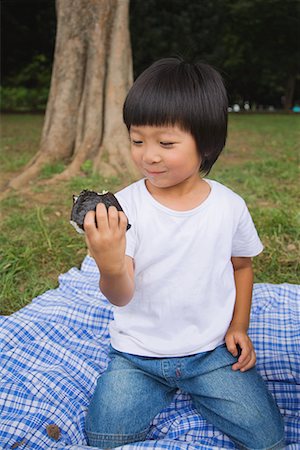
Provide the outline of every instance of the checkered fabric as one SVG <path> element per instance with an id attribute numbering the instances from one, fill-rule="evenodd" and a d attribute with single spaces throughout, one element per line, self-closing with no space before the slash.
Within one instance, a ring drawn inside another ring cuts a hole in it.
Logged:
<path id="1" fill-rule="evenodd" d="M 98 290 L 99 273 L 93 259 L 86 256 L 80 269 L 74 268 L 59 277 L 59 287 L 35 298 L 30 304 L 9 317 L 0 316 L 0 379 L 0 449 L 39 450 L 79 450 L 88 449 L 84 427 L 85 414 L 98 377 L 106 369 L 109 340 L 108 325 L 113 316 L 113 307 Z M 300 402 L 299 381 L 300 364 L 299 355 L 300 324 L 299 315 L 300 286 L 288 284 L 275 285 L 267 284 L 256 284 L 254 290 L 250 333 L 257 351 L 257 367 L 275 398 L 285 419 L 287 446 L 289 450 L 300 449 L 300 427 L 299 406 Z M 121 447 L 125 449 L 187 450 L 235 448 L 232 442 L 197 414 L 188 395 L 178 390 L 171 404 L 153 419 L 146 441 Z M 55 425 L 55 433 L 49 432 L 49 425 Z"/>

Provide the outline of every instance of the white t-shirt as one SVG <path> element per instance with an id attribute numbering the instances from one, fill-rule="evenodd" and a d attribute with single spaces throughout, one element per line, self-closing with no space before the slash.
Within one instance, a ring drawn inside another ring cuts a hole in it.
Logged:
<path id="1" fill-rule="evenodd" d="M 216 181 L 206 180 L 212 188 L 207 199 L 196 208 L 186 211 L 176 211 L 164 206 L 154 199 L 145 186 L 145 180 L 141 179 L 116 194 L 132 226 L 126 234 L 127 243 L 126 254 L 134 259 L 135 269 L 135 292 L 131 301 L 125 307 L 114 307 L 114 319 L 110 325 L 111 343 L 114 348 L 120 351 L 143 356 L 162 357 L 184 356 L 211 350 L 222 344 L 232 317 L 235 300 L 235 288 L 233 268 L 231 261 L 232 256 L 252 257 L 260 253 L 263 248 L 244 200 L 232 191 Z"/>

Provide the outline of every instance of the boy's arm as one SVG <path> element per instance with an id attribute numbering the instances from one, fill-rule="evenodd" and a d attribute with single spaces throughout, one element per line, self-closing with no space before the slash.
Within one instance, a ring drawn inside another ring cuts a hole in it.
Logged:
<path id="1" fill-rule="evenodd" d="M 234 270 L 234 274 L 236 289 L 236 300 L 232 319 L 228 330 L 225 337 L 227 349 L 235 356 L 239 355 L 237 345 L 241 348 L 241 354 L 238 359 L 238 362 L 232 366 L 233 370 L 237 370 L 246 371 L 255 365 L 256 359 L 255 352 L 251 341 L 247 334 L 247 331 L 249 326 L 251 303 L 252 299 L 253 279 L 252 261 L 250 257 L 232 257 L 232 262 Z"/>
<path id="2" fill-rule="evenodd" d="M 133 259 L 127 255 L 125 258 L 125 266 L 123 271 L 117 274 L 112 275 L 108 274 L 101 274 L 100 281 L 100 290 L 110 302 L 116 306 L 125 306 L 131 299 L 133 295 L 134 291 L 134 270 Z"/>
<path id="3" fill-rule="evenodd" d="M 110 206 L 107 212 L 105 204 L 99 203 L 96 208 L 96 212 L 90 211 L 87 213 L 84 221 L 84 227 L 86 239 L 90 254 L 94 257 L 100 272 L 100 288 L 103 293 L 111 303 L 117 306 L 125 306 L 132 299 L 134 291 L 134 274 L 133 259 L 125 255 L 126 243 L 126 238 L 127 218 L 123 212 L 119 212 L 114 206 Z"/>

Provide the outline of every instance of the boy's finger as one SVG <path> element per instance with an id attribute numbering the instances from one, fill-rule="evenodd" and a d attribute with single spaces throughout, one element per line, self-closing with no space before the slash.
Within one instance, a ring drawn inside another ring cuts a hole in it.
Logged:
<path id="1" fill-rule="evenodd" d="M 255 365 L 256 361 L 256 355 L 254 350 L 252 349 L 250 349 L 250 351 L 244 354 L 243 359 L 239 358 L 238 362 L 233 365 L 232 368 L 234 370 L 239 370 L 243 372 L 249 369 Z"/>
<path id="2" fill-rule="evenodd" d="M 241 346 L 241 353 L 238 359 L 238 362 L 241 364 L 245 363 L 245 362 L 251 353 L 251 350 L 249 346 L 247 345 L 243 345 L 245 346 Z"/>
<path id="3" fill-rule="evenodd" d="M 88 211 L 84 219 L 83 227 L 85 232 L 88 232 L 96 227 L 95 214 L 95 212 L 93 211 Z"/>
<path id="4" fill-rule="evenodd" d="M 241 372 L 244 372 L 255 366 L 256 360 L 256 356 L 254 351 L 252 351 L 251 354 L 249 362 L 246 363 L 248 364 L 245 364 L 240 368 Z"/>
<path id="5" fill-rule="evenodd" d="M 227 349 L 233 356 L 237 356 L 238 354 L 238 352 L 236 344 L 234 339 L 233 336 L 229 336 L 231 337 L 226 337 L 226 339 L 225 340 Z"/>
<path id="6" fill-rule="evenodd" d="M 238 356 L 238 359 L 236 363 L 232 365 L 232 369 L 235 370 L 239 370 L 242 366 L 242 365 L 246 363 L 248 357 L 249 359 L 250 357 L 250 352 L 248 351 L 247 350 L 245 346 L 243 348 L 242 346 L 239 342 L 237 345 L 237 354 L 234 356 Z"/>
<path id="7" fill-rule="evenodd" d="M 105 229 L 108 228 L 108 215 L 106 207 L 103 203 L 98 203 L 96 207 L 96 219 L 97 227 L 101 229 Z"/>
<path id="8" fill-rule="evenodd" d="M 127 228 L 128 221 L 127 217 L 124 212 L 119 212 L 119 227 L 121 232 L 124 233 L 126 232 Z"/>
<path id="9" fill-rule="evenodd" d="M 238 360 L 234 365 L 233 363 L 232 369 L 235 370 L 240 370 L 242 367 L 250 362 L 250 358 L 251 358 L 249 354 L 248 357 L 242 362 L 241 362 Z"/>
<path id="10" fill-rule="evenodd" d="M 118 215 L 118 211 L 115 206 L 110 206 L 108 209 L 108 220 L 109 226 L 110 228 L 114 228 L 118 227 L 119 218 Z"/>

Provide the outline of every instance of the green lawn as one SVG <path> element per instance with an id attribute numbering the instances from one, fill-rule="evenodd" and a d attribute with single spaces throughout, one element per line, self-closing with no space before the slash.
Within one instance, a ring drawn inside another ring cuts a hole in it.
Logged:
<path id="1" fill-rule="evenodd" d="M 244 197 L 247 202 L 265 248 L 264 252 L 254 260 L 256 282 L 284 283 L 299 283 L 299 210 L 297 206 L 299 186 L 299 174 L 298 170 L 300 133 L 300 116 L 279 114 L 253 115 L 236 115 L 232 114 L 229 123 L 229 138 L 224 152 L 214 167 L 209 177 L 220 181 Z M 69 218 L 73 193 L 77 193 L 83 188 L 116 190 L 131 181 L 117 178 L 104 179 L 104 177 L 92 175 L 90 166 L 86 164 L 81 174 L 68 182 L 60 183 L 55 187 L 32 185 L 29 192 L 14 193 L 0 203 L 0 314 L 9 314 L 24 306 L 34 297 L 48 289 L 56 288 L 58 275 L 68 270 L 73 266 L 79 266 L 86 252 L 84 239 L 76 233 L 69 224 Z M 44 117 L 36 115 L 3 115 L 1 119 L 0 178 L 2 184 L 15 174 L 27 163 L 37 150 Z M 64 169 L 62 163 L 51 166 L 46 166 L 39 177 L 44 179 Z"/>

